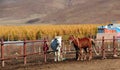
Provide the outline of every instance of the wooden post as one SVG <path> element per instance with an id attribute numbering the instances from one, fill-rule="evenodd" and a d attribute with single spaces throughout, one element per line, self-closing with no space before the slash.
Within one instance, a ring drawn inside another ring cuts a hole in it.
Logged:
<path id="1" fill-rule="evenodd" d="M 43 48 L 44 54 L 44 61 L 46 64 L 47 60 L 47 53 L 48 47 L 46 39 L 44 38 Z"/>
<path id="2" fill-rule="evenodd" d="M 4 60 L 4 45 L 3 47 L 4 43 L 3 39 L 1 39 L 1 55 L 2 67 L 6 66 L 5 65 Z"/>
<path id="3" fill-rule="evenodd" d="M 115 43 L 115 36 L 113 36 L 113 57 L 117 57 L 117 55 Z"/>
<path id="4" fill-rule="evenodd" d="M 105 52 L 104 40 L 104 35 L 102 38 L 102 59 L 106 59 Z"/>
<path id="5" fill-rule="evenodd" d="M 45 52 L 44 53 L 44 61 L 46 64 L 47 60 L 47 56 Z"/>
<path id="6" fill-rule="evenodd" d="M 24 44 L 23 48 L 24 60 L 24 64 L 26 64 L 26 39 L 24 39 Z"/>
<path id="7" fill-rule="evenodd" d="M 44 54 L 44 61 L 46 64 L 47 60 L 47 54 L 46 56 L 47 52 L 45 44 L 46 43 L 44 39 L 44 46 L 45 47 Z"/>

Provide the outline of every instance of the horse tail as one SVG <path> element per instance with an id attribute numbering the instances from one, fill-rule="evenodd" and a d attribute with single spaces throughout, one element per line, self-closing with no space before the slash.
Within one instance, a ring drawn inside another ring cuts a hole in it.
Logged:
<path id="1" fill-rule="evenodd" d="M 96 48 L 95 41 L 92 39 L 91 38 L 92 47 L 96 55 L 100 55 L 99 54 L 96 49 L 95 46 Z"/>
<path id="2" fill-rule="evenodd" d="M 95 46 L 95 43 L 94 39 L 90 38 L 91 44 L 93 46 Z"/>

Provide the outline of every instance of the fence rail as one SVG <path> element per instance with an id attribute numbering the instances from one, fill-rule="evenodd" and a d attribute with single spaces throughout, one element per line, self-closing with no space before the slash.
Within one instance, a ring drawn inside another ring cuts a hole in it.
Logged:
<path id="1" fill-rule="evenodd" d="M 45 44 L 47 40 L 46 39 L 42 40 L 26 40 L 26 39 L 22 42 L 4 42 L 4 40 L 2 38 L 0 43 L 1 45 L 1 58 L 0 59 L 2 63 L 2 67 L 6 66 L 5 65 L 5 60 L 9 60 L 13 58 L 19 57 L 23 57 L 24 61 L 24 64 L 28 63 L 25 61 L 27 61 L 26 57 L 30 55 L 39 54 L 43 52 L 38 51 L 40 52 L 33 52 L 28 54 L 26 53 L 27 49 L 26 51 L 27 46 L 25 46 L 29 43 L 34 43 L 39 42 L 43 43 L 43 46 Z M 23 44 L 23 50 L 21 51 L 23 54 L 24 55 L 15 56 L 15 55 L 8 57 L 4 57 L 5 51 L 4 50 L 5 46 L 3 46 L 7 44 Z M 44 59 L 45 63 L 46 61 L 46 53 L 44 53 L 45 58 Z M 47 50 L 44 50 L 44 52 L 47 52 Z"/>
<path id="2" fill-rule="evenodd" d="M 43 40 L 28 40 L 24 39 L 24 41 L 20 42 L 4 42 L 4 41 L 2 38 L 0 44 L 1 44 L 1 48 L 0 49 L 1 49 L 0 54 L 1 52 L 1 58 L 0 58 L 2 65 L 3 68 L 5 65 L 5 60 L 9 60 L 13 58 L 14 58 L 18 57 L 16 58 L 22 57 L 24 61 L 23 63 L 26 64 L 27 62 L 27 56 L 34 55 L 35 54 L 39 54 L 44 56 L 43 59 L 44 57 L 44 62 L 47 62 L 47 55 L 45 54 L 52 52 L 54 51 L 52 51 L 48 50 L 50 51 L 44 50 L 42 49 L 43 52 L 40 51 L 36 52 L 35 52 L 34 48 L 35 50 L 34 44 L 32 46 L 32 48 L 33 52 L 29 53 L 27 53 L 27 47 L 28 49 L 27 45 L 30 43 L 34 43 L 38 43 L 37 42 L 42 44 L 41 48 L 42 47 L 47 47 L 45 45 L 47 41 L 48 43 L 48 40 L 44 38 Z M 94 41 L 101 41 L 101 48 L 98 50 L 100 50 L 102 55 L 102 59 L 105 59 L 106 57 L 106 52 L 105 41 L 112 41 L 113 55 L 114 56 L 116 57 L 117 55 L 117 50 L 118 50 L 116 46 L 116 44 L 117 40 L 120 40 L 118 39 L 116 39 L 114 35 L 113 38 L 114 39 L 104 39 L 104 37 L 101 38 L 103 39 L 97 39 Z M 6 44 L 23 44 L 22 47 L 24 49 L 21 49 L 21 55 L 14 55 L 9 57 L 5 57 L 5 50 L 4 49 Z M 65 48 L 65 44 L 67 42 L 69 41 L 61 41 L 65 43 L 64 44 L 61 46 L 64 46 L 64 50 L 62 51 L 66 51 L 64 52 L 69 53 L 69 50 L 66 49 L 67 45 Z M 73 50 L 72 51 L 73 53 Z"/>

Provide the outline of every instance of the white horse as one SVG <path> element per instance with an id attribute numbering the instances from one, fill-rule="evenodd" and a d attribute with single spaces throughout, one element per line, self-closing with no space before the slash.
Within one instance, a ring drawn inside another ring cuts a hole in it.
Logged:
<path id="1" fill-rule="evenodd" d="M 62 44 L 62 37 L 60 36 L 55 36 L 55 37 L 51 42 L 51 44 L 50 44 L 53 51 L 54 51 L 55 57 L 54 56 L 54 61 L 62 61 L 63 60 L 61 52 Z"/>

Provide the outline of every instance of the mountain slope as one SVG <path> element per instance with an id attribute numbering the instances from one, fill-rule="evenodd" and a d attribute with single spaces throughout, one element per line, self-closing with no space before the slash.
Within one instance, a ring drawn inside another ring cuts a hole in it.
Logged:
<path id="1" fill-rule="evenodd" d="M 73 6 L 64 10 L 59 11 L 55 13 L 52 13 L 54 14 L 48 16 L 43 19 L 44 21 L 48 21 L 52 23 L 57 23 L 55 22 L 60 23 L 104 23 L 109 22 L 113 20 L 119 21 L 120 19 L 120 12 L 119 14 L 120 10 L 120 3 L 119 5 L 120 1 L 118 0 L 105 0 L 107 1 L 103 0 L 91 0 L 91 2 L 87 1 L 89 2 L 86 2 L 83 4 L 82 5 L 80 4 Z M 55 14 L 57 15 L 54 15 Z"/>
<path id="2" fill-rule="evenodd" d="M 0 0 L 0 20 L 1 24 L 4 23 L 11 23 L 9 24 L 16 23 L 29 23 L 27 24 L 36 23 L 104 23 L 109 22 L 113 20 L 119 21 L 120 19 L 120 6 L 120 0 Z"/>

